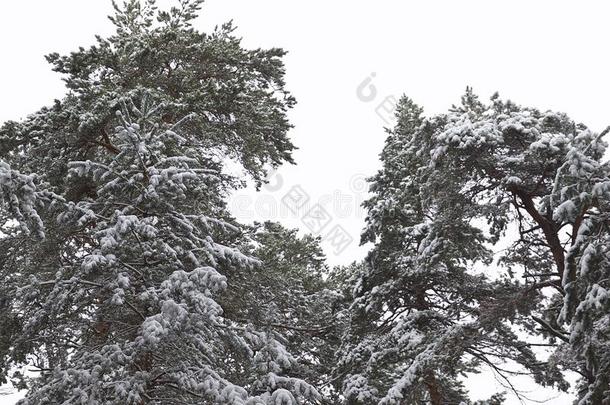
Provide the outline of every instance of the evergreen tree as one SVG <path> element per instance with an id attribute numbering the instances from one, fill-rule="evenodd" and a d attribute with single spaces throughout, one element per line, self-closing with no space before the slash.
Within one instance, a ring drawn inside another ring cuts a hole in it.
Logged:
<path id="1" fill-rule="evenodd" d="M 1 309 L 0 376 L 5 382 L 12 366 L 28 363 L 41 373 L 39 378 L 31 380 L 17 375 L 30 388 L 23 404 L 81 403 L 86 404 L 196 403 L 267 404 L 318 403 L 320 395 L 311 385 L 289 374 L 300 367 L 277 335 L 232 310 L 231 279 L 242 280 L 262 262 L 240 249 L 244 233 L 227 212 L 224 200 L 228 192 L 243 184 L 224 170 L 228 158 L 241 165 L 257 183 L 264 179 L 266 167 L 291 160 L 292 145 L 285 135 L 289 127 L 285 114 L 294 101 L 284 89 L 281 49 L 245 51 L 227 24 L 210 35 L 197 32 L 191 25 L 202 0 L 182 0 L 168 12 L 158 10 L 152 1 L 129 0 L 110 18 L 117 27 L 116 35 L 66 56 L 49 55 L 55 70 L 64 74 L 69 93 L 65 98 L 19 122 L 7 122 L 0 130 L 0 215 L 3 236 L 0 240 Z M 241 378 L 247 370 L 259 370 L 247 379 Z"/>
<path id="2" fill-rule="evenodd" d="M 335 314 L 342 305 L 337 301 L 341 298 L 335 291 L 331 282 L 323 280 L 328 272 L 320 244 L 320 238 L 309 235 L 298 237 L 296 229 L 287 229 L 274 222 L 257 223 L 246 233 L 248 246 L 242 248 L 262 262 L 253 272 L 237 274 L 229 279 L 229 288 L 227 292 L 225 309 L 233 318 L 245 320 L 275 336 L 284 343 L 287 350 L 295 356 L 294 374 L 298 369 L 298 376 L 324 390 L 324 400 L 330 404 L 339 403 L 339 398 L 328 384 L 336 352 L 340 342 L 341 324 L 335 321 Z"/>
<path id="3" fill-rule="evenodd" d="M 607 131 L 598 135 L 560 113 L 544 112 L 502 101 L 495 95 L 489 104 L 482 104 L 469 88 L 459 104 L 446 113 L 427 118 L 411 100 L 402 97 L 397 110 L 398 125 L 390 131 L 381 158 L 384 167 L 372 180 L 372 198 L 364 204 L 369 212 L 362 240 L 375 243 L 355 288 L 351 326 L 345 337 L 337 374 L 343 377 L 343 390 L 350 403 L 414 403 L 421 400 L 434 404 L 468 402 L 457 378 L 462 372 L 478 370 L 483 363 L 491 367 L 510 387 L 510 375 L 496 364 L 509 359 L 521 364 L 539 383 L 567 389 L 559 369 L 571 369 L 583 374 L 579 399 L 581 404 L 596 404 L 608 399 L 608 338 L 607 193 L 608 165 L 601 162 L 606 145 L 601 138 Z M 515 326 L 546 338 L 558 349 L 545 363 L 536 359 L 530 343 L 518 339 Z M 498 270 L 488 270 L 492 265 L 505 267 L 506 273 L 490 278 Z"/>
<path id="4" fill-rule="evenodd" d="M 608 129 L 597 134 L 563 114 L 519 106 L 496 95 L 485 105 L 468 88 L 460 103 L 446 113 L 426 118 L 421 108 L 404 96 L 397 105 L 397 125 L 390 130 L 381 157 L 383 167 L 373 179 L 362 241 L 374 244 L 365 261 L 328 270 L 318 237 L 302 236 L 272 221 L 247 227 L 238 224 L 225 207 L 227 195 L 250 179 L 259 187 L 268 169 L 292 160 L 286 113 L 295 101 L 284 87 L 283 49 L 244 49 L 228 23 L 205 35 L 192 27 L 203 0 L 180 0 L 169 11 L 159 10 L 153 0 L 126 0 L 111 17 L 116 33 L 65 56 L 51 54 L 46 57 L 67 84 L 68 95 L 21 121 L 9 121 L 0 130 L 0 384 L 10 380 L 29 391 L 21 404 L 352 404 L 502 404 L 506 395 L 499 393 L 484 401 L 470 401 L 460 378 L 489 366 L 510 391 L 512 374 L 528 373 L 540 384 L 567 390 L 562 370 L 579 372 L 578 403 L 584 405 L 610 404 L 610 167 L 604 159 Z M 538 359 L 534 350 L 542 337 L 554 350 L 546 361 Z M 36 379 L 10 371 L 25 364 L 39 374 Z M 509 360 L 522 366 L 521 372 L 509 371 L 501 364 Z M 246 177 L 229 173 L 237 167 Z"/>

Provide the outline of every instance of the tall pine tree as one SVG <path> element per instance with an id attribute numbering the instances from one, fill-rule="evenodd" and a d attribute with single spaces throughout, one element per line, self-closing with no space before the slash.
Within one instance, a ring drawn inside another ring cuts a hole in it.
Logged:
<path id="1" fill-rule="evenodd" d="M 66 56 L 48 55 L 56 71 L 64 74 L 68 95 L 20 122 L 7 122 L 0 130 L 0 214 L 3 236 L 0 240 L 1 307 L 0 376 L 5 381 L 12 366 L 27 363 L 40 373 L 38 379 L 21 379 L 30 388 L 22 404 L 111 404 L 174 403 L 273 404 L 317 403 L 320 396 L 312 386 L 290 374 L 297 362 L 276 334 L 222 308 L 232 279 L 242 279 L 261 261 L 238 250 L 244 234 L 226 210 L 225 196 L 243 183 L 225 172 L 227 160 L 238 164 L 260 184 L 268 167 L 291 161 L 292 144 L 288 141 L 286 111 L 295 102 L 284 88 L 283 50 L 244 50 L 228 24 L 207 35 L 191 27 L 202 0 L 183 0 L 168 12 L 158 10 L 153 1 L 128 0 L 110 18 L 117 28 L 115 35 Z"/>
<path id="2" fill-rule="evenodd" d="M 434 404 L 467 402 L 458 378 L 462 372 L 478 370 L 483 363 L 492 368 L 510 389 L 510 374 L 497 365 L 498 361 L 515 360 L 541 384 L 567 388 L 560 369 L 575 370 L 583 375 L 578 396 L 581 404 L 597 404 L 608 400 L 608 292 L 607 237 L 608 165 L 601 162 L 606 145 L 600 138 L 606 133 L 596 134 L 562 114 L 521 107 L 493 96 L 490 104 L 484 104 L 468 89 L 460 104 L 447 113 L 427 118 L 412 101 L 404 97 L 398 105 L 396 127 L 390 131 L 382 156 L 383 168 L 372 180 L 372 198 L 365 204 L 369 214 L 363 240 L 375 243 L 359 280 L 355 285 L 350 324 L 336 372 L 342 379 L 344 392 L 350 403 L 404 404 L 425 401 Z M 518 338 L 515 325 L 533 335 L 546 337 L 557 349 L 546 362 L 537 360 L 531 344 Z M 508 270 L 500 277 L 496 276 L 498 265 Z"/>

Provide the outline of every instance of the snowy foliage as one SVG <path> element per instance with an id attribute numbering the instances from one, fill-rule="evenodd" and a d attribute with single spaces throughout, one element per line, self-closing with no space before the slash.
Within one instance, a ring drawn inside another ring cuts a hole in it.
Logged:
<path id="1" fill-rule="evenodd" d="M 50 201 L 54 201 L 59 197 L 43 190 L 39 191 L 35 183 L 35 176 L 23 174 L 11 169 L 10 165 L 0 160 L 0 202 L 7 210 L 7 214 L 14 220 L 18 222 L 21 231 L 28 235 L 32 230 L 39 239 L 45 239 L 44 227 L 41 219 L 37 212 L 37 208 L 41 207 Z"/>
<path id="2" fill-rule="evenodd" d="M 606 145 L 601 138 L 606 133 L 596 134 L 560 113 L 544 112 L 501 101 L 495 94 L 490 104 L 482 104 L 469 88 L 459 104 L 447 113 L 427 118 L 413 101 L 403 97 L 398 106 L 396 127 L 390 131 L 381 157 L 384 167 L 372 180 L 372 198 L 365 203 L 369 213 L 362 241 L 375 243 L 359 280 L 355 284 L 350 326 L 344 341 L 336 374 L 344 376 L 343 392 L 353 404 L 442 403 L 469 403 L 458 377 L 464 372 L 477 370 L 483 365 L 491 367 L 510 390 L 510 374 L 497 367 L 498 360 L 514 360 L 540 384 L 568 388 L 558 366 L 580 372 L 584 376 L 579 393 L 580 404 L 596 404 L 608 398 L 608 288 L 607 237 L 608 165 L 601 162 Z M 528 343 L 519 340 L 512 325 L 549 338 L 551 345 L 559 340 L 557 352 L 546 363 L 537 359 Z M 508 270 L 501 278 L 486 278 L 486 268 L 498 263 Z M 500 243 L 510 246 L 499 255 L 491 254 Z M 565 359 L 566 344 L 575 357 Z M 572 231 L 566 237 L 559 232 L 567 228 Z M 565 302 L 560 314 L 556 302 Z"/>
<path id="3" fill-rule="evenodd" d="M 283 88 L 282 50 L 243 50 L 228 24 L 209 36 L 190 27 L 202 1 L 184 0 L 168 12 L 157 10 L 153 1 L 127 1 L 111 19 L 117 27 L 116 35 L 66 56 L 49 55 L 56 71 L 64 73 L 69 95 L 21 122 L 7 122 L 0 130 L 0 211 L 4 236 L 0 241 L 1 298 L 0 378 L 5 381 L 13 365 L 28 364 L 40 373 L 34 380 L 16 373 L 12 380 L 29 390 L 22 404 L 84 404 L 199 403 L 280 405 L 318 403 L 322 397 L 314 387 L 292 373 L 308 376 L 305 366 L 287 350 L 285 334 L 238 315 L 231 288 L 258 298 L 255 288 L 275 287 L 267 278 L 260 285 L 236 286 L 231 284 L 265 268 L 261 260 L 253 256 L 252 241 L 226 210 L 225 196 L 243 183 L 223 172 L 227 158 L 239 163 L 257 183 L 265 176 L 266 167 L 291 160 L 285 112 L 294 101 Z M 249 301 L 250 309 L 261 304 Z"/>
<path id="4" fill-rule="evenodd" d="M 194 404 L 275 405 L 312 404 L 379 405 L 429 404 L 498 405 L 504 401 L 504 392 L 483 401 L 471 401 L 461 381 L 466 374 L 490 368 L 506 389 L 519 393 L 511 383 L 512 374 L 527 374 L 540 384 L 568 390 L 562 371 L 577 371 L 582 377 L 577 388 L 579 405 L 610 403 L 610 167 L 604 160 L 607 130 L 597 134 L 561 113 L 522 107 L 494 96 L 483 104 L 470 90 L 447 113 L 425 118 L 422 109 L 405 96 L 398 103 L 396 122 L 381 153 L 382 169 L 372 178 L 362 242 L 374 245 L 365 261 L 328 270 L 319 239 L 269 222 L 247 226 L 237 223 L 227 210 L 225 197 L 251 179 L 259 187 L 270 168 L 292 160 L 286 113 L 295 101 L 284 87 L 283 49 L 244 50 L 229 23 L 206 35 L 192 27 L 203 0 L 180 0 L 169 11 L 159 10 L 153 0 L 125 0 L 110 18 L 117 32 L 69 55 L 47 55 L 55 71 L 63 75 L 69 94 L 23 120 L 4 123 L 0 131 L 0 380 L 28 390 L 21 405 L 68 404 Z M 543 340 L 552 354 L 542 361 L 532 347 Z M 35 370 L 35 379 L 15 370 L 24 366 Z M 518 372 L 502 368 L 506 360 L 522 367 Z"/>
<path id="5" fill-rule="evenodd" d="M 285 403 L 290 398 L 318 398 L 317 390 L 301 380 L 282 376 L 297 363 L 273 335 L 225 318 L 217 297 L 227 289 L 227 278 L 217 270 L 227 268 L 251 271 L 260 261 L 214 241 L 216 233 L 236 232 L 233 225 L 209 218 L 218 213 L 214 207 L 206 208 L 205 202 L 222 191 L 223 180 L 204 149 L 190 147 L 191 140 L 186 134 L 173 143 L 167 140 L 177 138 L 174 129 L 160 129 L 157 118 L 143 102 L 133 122 L 121 114 L 123 123 L 115 129 L 116 146 L 120 151 L 107 163 L 92 161 L 74 161 L 69 164 L 69 179 L 75 182 L 88 181 L 95 186 L 95 195 L 76 202 L 66 202 L 56 209 L 57 226 L 72 236 L 63 241 L 74 252 L 62 260 L 53 255 L 46 259 L 56 261 L 53 276 L 48 279 L 42 274 L 32 275 L 29 284 L 21 286 L 15 296 L 16 301 L 34 304 L 21 309 L 24 321 L 22 334 L 17 336 L 16 347 L 33 337 L 51 334 L 52 340 L 42 338 L 48 351 L 62 351 L 62 362 L 58 364 L 43 357 L 38 367 L 49 370 L 36 382 L 23 403 L 139 403 L 143 400 L 161 402 L 167 394 L 187 403 L 201 397 L 220 403 Z M 234 372 L 236 358 L 249 362 L 238 366 L 259 370 L 264 377 L 245 388 L 232 383 L 226 378 Z M 59 322 L 67 316 L 70 322 Z"/>

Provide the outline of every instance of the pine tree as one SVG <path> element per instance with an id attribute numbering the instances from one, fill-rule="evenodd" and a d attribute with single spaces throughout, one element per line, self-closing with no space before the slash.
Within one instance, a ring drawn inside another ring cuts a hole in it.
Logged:
<path id="1" fill-rule="evenodd" d="M 0 216 L 4 236 L 0 239 L 1 309 L 0 376 L 5 382 L 13 365 L 30 364 L 41 376 L 33 380 L 17 375 L 30 388 L 23 404 L 80 403 L 84 404 L 199 403 L 248 404 L 318 403 L 320 396 L 314 387 L 289 373 L 300 366 L 276 335 L 231 311 L 231 279 L 242 280 L 262 262 L 238 248 L 244 239 L 242 228 L 229 216 L 224 201 L 228 193 L 243 183 L 225 172 L 228 158 L 239 164 L 259 184 L 267 167 L 291 160 L 292 145 L 285 135 L 289 127 L 285 114 L 294 101 L 284 88 L 281 49 L 245 51 L 227 24 L 210 35 L 197 32 L 191 25 L 202 0 L 182 0 L 168 12 L 158 10 L 153 2 L 129 0 L 110 18 L 117 27 L 116 34 L 66 56 L 52 54 L 47 58 L 64 77 L 69 91 L 67 97 L 19 122 L 7 122 L 0 130 Z M 259 370 L 256 380 L 240 378 L 246 370 Z"/>
<path id="2" fill-rule="evenodd" d="M 287 351 L 294 354 L 293 374 L 298 371 L 298 376 L 323 390 L 325 403 L 332 404 L 339 403 L 338 393 L 332 390 L 328 383 L 334 363 L 335 353 L 340 342 L 341 324 L 335 322 L 340 296 L 335 292 L 334 285 L 324 278 L 329 273 L 320 244 L 320 238 L 309 235 L 298 237 L 296 229 L 287 229 L 275 222 L 255 223 L 247 233 L 247 246 L 242 249 L 261 261 L 262 265 L 248 273 L 240 273 L 230 278 L 225 308 L 232 318 L 245 320 L 275 336 L 284 344 Z M 247 373 L 249 378 L 258 372 Z"/>
<path id="3" fill-rule="evenodd" d="M 383 168 L 372 180 L 372 198 L 364 204 L 369 212 L 362 240 L 375 243 L 359 280 L 355 286 L 351 326 L 345 337 L 337 374 L 343 377 L 343 390 L 350 403 L 412 403 L 423 400 L 433 404 L 468 402 L 458 378 L 462 372 L 478 370 L 483 364 L 492 368 L 511 390 L 510 375 L 497 365 L 499 361 L 512 360 L 522 365 L 540 384 L 568 388 L 560 369 L 575 370 L 583 375 L 579 397 L 580 404 L 596 404 L 608 399 L 608 268 L 606 258 L 607 164 L 601 162 L 606 145 L 600 138 L 608 131 L 596 134 L 562 114 L 522 107 L 493 96 L 490 104 L 484 104 L 468 89 L 459 106 L 454 106 L 448 113 L 426 118 L 419 107 L 406 97 L 400 101 L 397 111 L 398 124 L 390 132 L 381 156 Z M 531 344 L 518 338 L 517 328 L 536 336 L 544 336 L 557 349 L 545 363 L 537 360 Z M 498 265 L 507 271 L 498 274 Z"/>

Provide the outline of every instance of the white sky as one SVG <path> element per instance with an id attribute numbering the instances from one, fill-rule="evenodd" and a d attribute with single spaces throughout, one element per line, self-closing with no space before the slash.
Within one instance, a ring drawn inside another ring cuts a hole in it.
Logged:
<path id="1" fill-rule="evenodd" d="M 289 116 L 295 127 L 290 136 L 299 149 L 294 156 L 298 166 L 282 167 L 272 181 L 272 186 L 257 193 L 248 190 L 238 193 L 232 200 L 233 212 L 242 221 L 269 219 L 279 220 L 288 226 L 307 230 L 301 219 L 285 208 L 280 199 L 295 185 L 309 195 L 311 204 L 320 201 L 332 218 L 330 224 L 322 232 L 323 236 L 335 225 L 341 226 L 355 241 L 337 256 L 328 242 L 324 244 L 331 264 L 347 263 L 362 258 L 368 248 L 356 247 L 363 221 L 363 212 L 358 206 L 364 197 L 362 179 L 373 174 L 379 166 L 378 156 L 384 141 L 384 120 L 375 111 L 385 98 L 405 93 L 425 108 L 427 114 L 442 112 L 458 101 L 467 84 L 486 99 L 495 91 L 518 103 L 562 111 L 598 131 L 610 124 L 608 96 L 610 92 L 607 19 L 610 11 L 602 1 L 404 1 L 354 1 L 208 0 L 198 24 L 204 30 L 233 18 L 246 47 L 281 47 L 286 49 L 287 85 L 299 102 Z M 110 0 L 21 0 L 2 2 L 0 7 L 0 122 L 22 117 L 62 96 L 64 91 L 60 78 L 49 69 L 42 55 L 53 51 L 67 52 L 92 43 L 94 34 L 109 34 L 113 28 L 105 16 L 111 12 Z M 496 384 L 486 376 L 468 381 L 476 395 L 489 395 L 497 390 Z M 369 102 L 357 98 L 357 87 L 372 74 L 377 96 Z M 556 394 L 536 389 L 528 395 L 541 400 Z M 563 396 L 547 402 L 551 404 L 569 404 Z"/>

